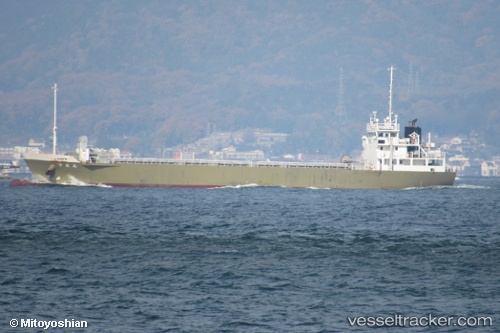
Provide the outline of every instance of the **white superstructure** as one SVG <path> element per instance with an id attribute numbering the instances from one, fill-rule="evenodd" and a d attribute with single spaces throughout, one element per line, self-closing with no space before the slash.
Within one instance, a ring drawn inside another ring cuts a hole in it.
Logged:
<path id="1" fill-rule="evenodd" d="M 402 139 L 400 136 L 400 126 L 397 115 L 393 115 L 392 106 L 392 91 L 393 71 L 395 68 L 391 66 L 389 69 L 390 73 L 389 106 L 389 112 L 387 117 L 381 121 L 377 118 L 376 110 L 370 117 L 370 120 L 366 127 L 367 135 L 362 137 L 363 150 L 362 157 L 366 169 L 378 170 L 399 171 L 443 172 L 446 171 L 445 153 L 438 150 L 433 150 L 435 145 L 431 141 L 429 132 L 427 143 L 422 139 L 421 128 L 415 126 L 416 120 L 412 121 L 405 129 L 405 135 Z"/>

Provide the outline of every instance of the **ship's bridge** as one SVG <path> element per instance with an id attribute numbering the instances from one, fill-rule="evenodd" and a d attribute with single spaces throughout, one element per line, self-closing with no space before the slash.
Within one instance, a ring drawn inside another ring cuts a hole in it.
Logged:
<path id="1" fill-rule="evenodd" d="M 377 112 L 373 111 L 372 115 L 370 115 L 370 120 L 366 127 L 368 134 L 375 133 L 386 132 L 393 133 L 389 136 L 397 136 L 400 130 L 400 126 L 398 122 L 398 116 L 395 114 L 394 119 L 387 117 L 383 120 L 385 121 L 381 123 L 377 117 Z M 383 135 L 378 135 L 381 136 Z"/>

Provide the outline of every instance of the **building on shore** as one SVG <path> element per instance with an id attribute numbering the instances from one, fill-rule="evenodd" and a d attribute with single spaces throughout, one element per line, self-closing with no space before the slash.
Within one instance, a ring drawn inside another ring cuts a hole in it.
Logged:
<path id="1" fill-rule="evenodd" d="M 490 161 L 483 161 L 481 165 L 481 176 L 486 177 L 500 177 L 500 157 L 498 157 L 494 160 Z"/>

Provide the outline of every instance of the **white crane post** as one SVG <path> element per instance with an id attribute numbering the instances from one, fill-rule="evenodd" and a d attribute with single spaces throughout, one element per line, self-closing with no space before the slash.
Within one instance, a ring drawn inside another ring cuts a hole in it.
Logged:
<path id="1" fill-rule="evenodd" d="M 53 88 L 54 92 L 54 117 L 53 122 L 54 120 L 53 127 L 53 152 L 54 156 L 56 154 L 57 138 L 57 93 L 57 83 L 55 83 Z"/>
<path id="2" fill-rule="evenodd" d="M 391 65 L 391 67 L 387 69 L 390 71 L 390 81 L 389 100 L 389 120 L 391 124 L 392 122 L 392 103 L 393 85 L 393 72 L 396 68 L 395 67 Z"/>

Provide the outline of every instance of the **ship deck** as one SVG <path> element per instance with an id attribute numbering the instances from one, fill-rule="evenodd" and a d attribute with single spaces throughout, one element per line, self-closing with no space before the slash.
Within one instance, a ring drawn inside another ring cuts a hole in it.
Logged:
<path id="1" fill-rule="evenodd" d="M 203 159 L 181 160 L 173 159 L 151 158 L 135 158 L 133 159 L 116 159 L 111 163 L 120 164 L 156 164 L 179 165 L 191 165 L 214 166 L 259 167 L 266 168 L 270 167 L 291 168 L 312 168 L 335 169 L 357 169 L 353 163 L 338 163 L 316 162 L 291 162 L 269 161 L 249 161 L 227 160 L 211 160 Z"/>

